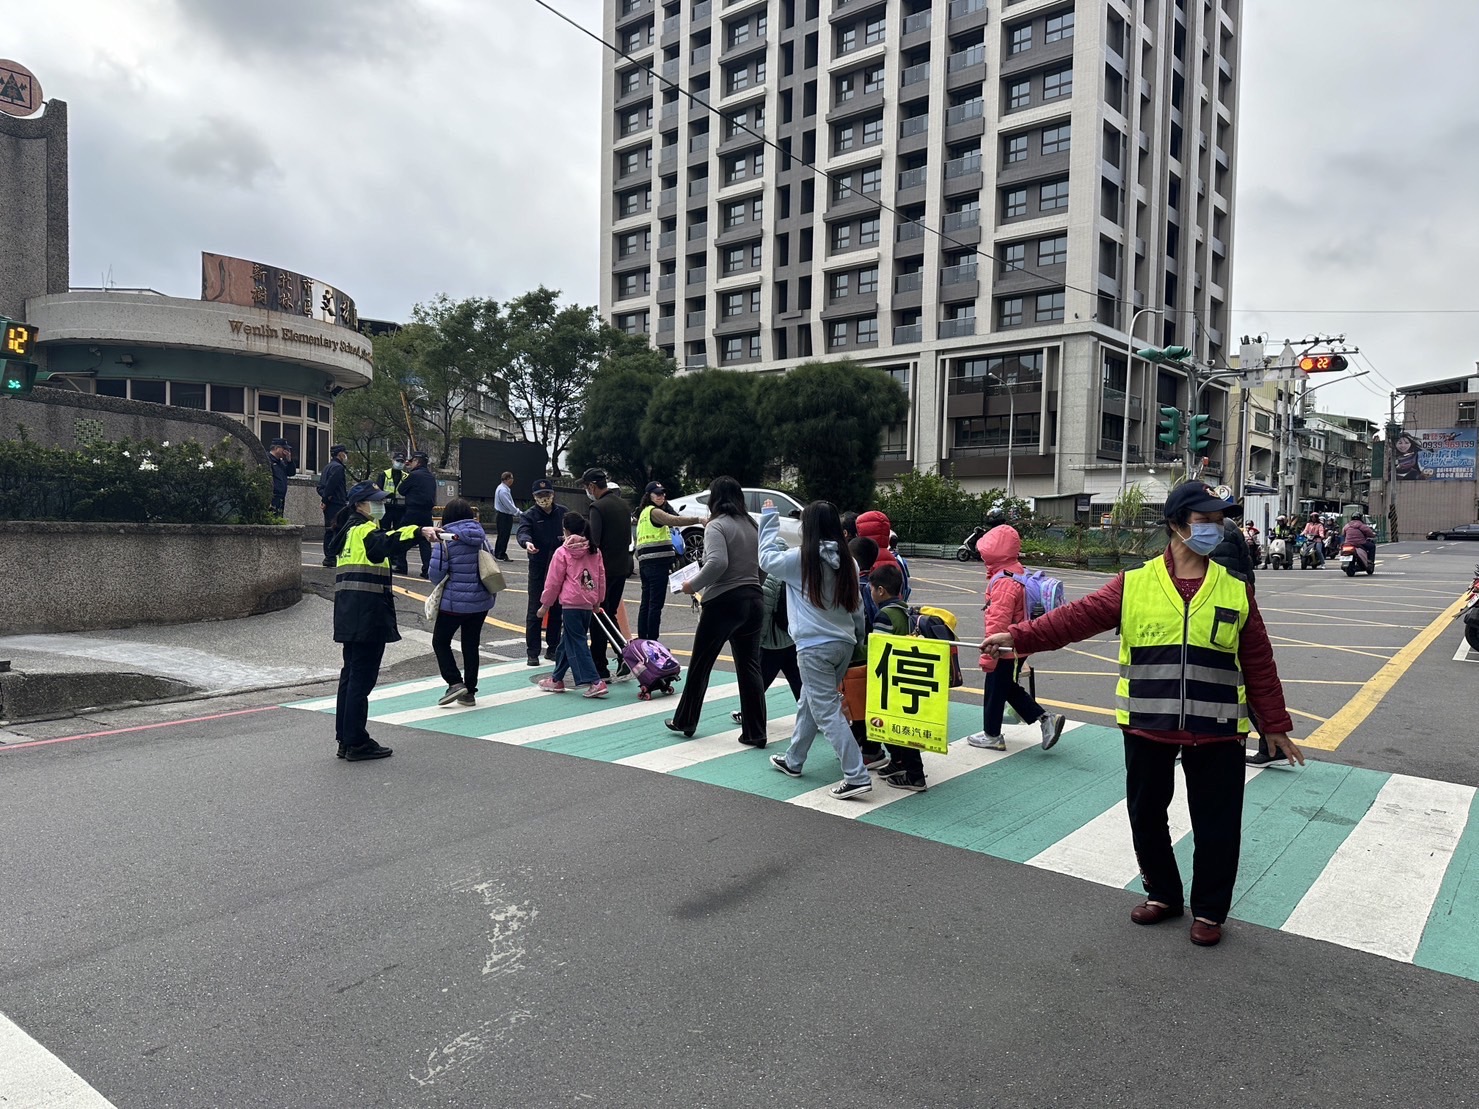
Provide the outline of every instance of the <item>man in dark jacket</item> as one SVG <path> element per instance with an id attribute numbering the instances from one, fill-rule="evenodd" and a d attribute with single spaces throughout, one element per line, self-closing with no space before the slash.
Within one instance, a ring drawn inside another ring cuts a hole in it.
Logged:
<path id="1" fill-rule="evenodd" d="M 405 475 L 406 456 L 404 450 L 395 450 L 392 455 L 392 462 L 389 468 L 375 475 L 373 482 L 376 487 L 384 490 L 387 494 L 383 522 L 385 527 L 393 530 L 400 526 L 404 510 L 404 501 L 399 491 L 399 486 Z M 392 558 L 392 568 L 395 573 L 408 574 L 405 552 L 401 551 L 398 555 Z"/>
<path id="2" fill-rule="evenodd" d="M 615 490 L 610 489 L 606 471 L 593 467 L 582 475 L 581 482 L 592 502 L 589 514 L 588 538 L 592 548 L 600 552 L 606 576 L 606 593 L 601 607 L 615 622 L 627 580 L 631 573 L 632 516 L 630 507 Z M 599 621 L 593 621 L 591 628 L 591 650 L 599 680 L 613 681 L 606 655 L 608 638 Z M 620 660 L 618 650 L 618 668 L 614 680 L 623 680 L 631 674 Z"/>
<path id="3" fill-rule="evenodd" d="M 548 479 L 540 478 L 533 483 L 532 493 L 535 505 L 518 516 L 516 540 L 527 552 L 529 577 L 526 617 L 526 650 L 528 666 L 538 666 L 540 662 L 541 619 L 538 612 L 551 559 L 563 540 L 563 519 L 567 511 L 564 505 L 556 504 L 553 485 Z M 545 627 L 546 659 L 554 661 L 561 633 L 562 611 L 557 601 L 549 610 Z"/>
<path id="4" fill-rule="evenodd" d="M 407 465 L 407 470 L 398 487 L 398 494 L 403 498 L 402 525 L 413 525 L 418 528 L 432 526 L 437 489 L 435 477 L 429 466 L 429 458 L 425 451 L 412 452 Z M 422 562 L 420 577 L 424 579 L 429 578 L 431 544 L 422 536 L 416 541 Z"/>
<path id="5" fill-rule="evenodd" d="M 290 450 L 291 446 L 287 439 L 276 438 L 271 441 L 269 456 L 272 475 L 272 509 L 279 517 L 284 515 L 286 494 L 288 489 L 288 479 L 297 472 L 297 466 L 291 461 Z"/>
<path id="6" fill-rule="evenodd" d="M 323 547 L 324 551 L 323 566 L 332 567 L 335 563 L 329 549 L 334 532 L 335 522 L 347 504 L 347 474 L 345 465 L 348 455 L 348 448 L 341 444 L 335 444 L 330 447 L 330 461 L 321 473 L 317 486 L 317 491 L 320 497 L 324 523 Z"/>

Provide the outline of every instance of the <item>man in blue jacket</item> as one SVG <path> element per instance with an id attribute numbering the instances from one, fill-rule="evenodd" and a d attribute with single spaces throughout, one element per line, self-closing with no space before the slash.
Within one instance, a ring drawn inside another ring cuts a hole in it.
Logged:
<path id="1" fill-rule="evenodd" d="M 411 525 L 420 528 L 432 526 L 437 491 L 436 480 L 429 466 L 429 457 L 425 451 L 416 451 L 411 454 L 405 475 L 397 488 L 398 494 L 403 499 L 402 525 Z M 429 579 L 431 545 L 423 536 L 416 541 L 422 560 L 420 578 Z"/>
<path id="2" fill-rule="evenodd" d="M 330 461 L 321 473 L 317 486 L 323 512 L 324 528 L 323 544 L 324 554 L 322 565 L 329 568 L 335 565 L 335 559 L 330 553 L 330 543 L 333 538 L 335 522 L 347 504 L 348 492 L 347 474 L 345 463 L 348 457 L 347 447 L 341 444 L 335 444 L 330 447 Z"/>
<path id="3" fill-rule="evenodd" d="M 291 444 L 284 438 L 276 438 L 271 440 L 269 455 L 272 477 L 272 509 L 279 517 L 284 515 L 285 503 L 288 487 L 288 479 L 297 472 L 297 467 L 290 459 Z"/>
<path id="4" fill-rule="evenodd" d="M 553 483 L 545 478 L 534 481 L 532 492 L 535 504 L 518 517 L 516 537 L 528 556 L 529 579 L 526 618 L 526 649 L 528 666 L 540 666 L 539 650 L 541 622 L 538 611 L 551 560 L 563 539 L 563 518 L 567 511 L 564 505 L 556 504 Z M 557 602 L 547 614 L 545 659 L 554 660 L 560 637 L 562 614 Z"/>

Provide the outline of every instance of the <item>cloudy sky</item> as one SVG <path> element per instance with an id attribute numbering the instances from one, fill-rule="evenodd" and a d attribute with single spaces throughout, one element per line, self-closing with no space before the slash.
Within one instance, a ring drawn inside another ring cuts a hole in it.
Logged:
<path id="1" fill-rule="evenodd" d="M 201 249 L 289 267 L 345 288 L 368 317 L 399 318 L 433 294 L 510 296 L 544 283 L 585 304 L 597 300 L 600 47 L 527 0 L 49 0 L 8 21 L 0 51 L 35 70 L 46 94 L 71 105 L 72 283 L 147 286 L 175 295 L 196 295 Z M 1474 181 L 1479 178 L 1479 4 L 1457 0 L 1245 0 L 1232 335 L 1264 332 L 1274 339 L 1344 333 L 1377 372 L 1323 390 L 1320 408 L 1374 415 L 1385 412 L 1388 386 L 1471 372 L 1479 355 L 1479 304 L 1472 272 L 1479 250 Z M 600 29 L 601 0 L 554 0 L 554 5 L 591 29 Z"/>

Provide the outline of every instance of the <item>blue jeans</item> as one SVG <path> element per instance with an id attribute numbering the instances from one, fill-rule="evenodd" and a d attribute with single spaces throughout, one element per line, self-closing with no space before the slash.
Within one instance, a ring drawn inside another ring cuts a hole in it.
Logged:
<path id="1" fill-rule="evenodd" d="M 559 681 L 563 680 L 567 672 L 573 671 L 575 684 L 585 685 L 597 681 L 597 675 L 588 640 L 592 619 L 592 611 L 564 608 L 562 612 L 563 631 L 557 651 L 553 679 Z"/>
<path id="2" fill-rule="evenodd" d="M 842 695 L 839 689 L 853 654 L 852 642 L 830 641 L 821 645 L 797 649 L 797 658 L 802 684 L 795 725 L 785 760 L 795 770 L 802 769 L 817 731 L 822 731 L 837 753 L 846 782 L 857 784 L 871 781 L 861 754 L 844 714 Z"/>

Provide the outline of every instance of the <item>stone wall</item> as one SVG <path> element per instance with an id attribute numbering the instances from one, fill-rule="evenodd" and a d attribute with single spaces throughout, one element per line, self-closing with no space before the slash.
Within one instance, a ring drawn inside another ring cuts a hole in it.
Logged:
<path id="1" fill-rule="evenodd" d="M 0 634 L 72 631 L 238 618 L 283 609 L 297 603 L 302 594 L 301 528 L 290 526 L 190 525 L 0 521 L 0 549 L 5 549 L 13 580 L 12 587 L 0 591 Z"/>
<path id="2" fill-rule="evenodd" d="M 241 422 L 220 414 L 74 392 L 58 388 L 43 387 L 26 397 L 0 397 L 0 438 L 17 439 L 22 425 L 28 437 L 43 446 L 74 450 L 83 442 L 98 437 L 111 442 L 125 439 L 175 443 L 192 439 L 208 449 L 229 440 L 242 460 L 253 460 L 266 467 L 269 459 L 261 441 Z"/>
<path id="3" fill-rule="evenodd" d="M 69 290 L 68 149 L 67 103 L 59 100 L 49 100 L 41 116 L 21 119 L 0 113 L 0 245 L 0 316 L 23 320 L 27 299 Z"/>

